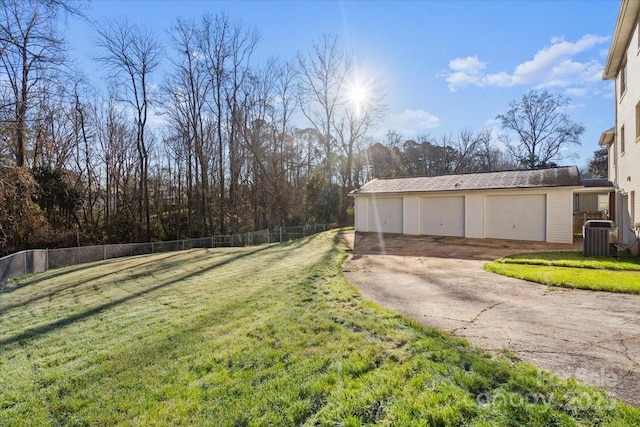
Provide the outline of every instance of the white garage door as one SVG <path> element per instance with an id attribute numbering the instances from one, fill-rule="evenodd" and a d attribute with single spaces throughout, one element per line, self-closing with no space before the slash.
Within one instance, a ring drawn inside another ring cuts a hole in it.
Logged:
<path id="1" fill-rule="evenodd" d="M 368 227 L 369 231 L 391 233 L 403 233 L 403 209 L 402 198 L 371 198 L 368 201 L 369 216 L 368 214 Z"/>
<path id="2" fill-rule="evenodd" d="M 420 233 L 426 235 L 449 236 L 464 236 L 464 196 L 457 196 L 455 197 L 437 197 L 421 198 L 420 205 Z"/>
<path id="3" fill-rule="evenodd" d="M 546 195 L 514 195 L 512 196 L 487 196 L 486 203 L 486 229 L 487 237 L 492 238 L 535 241 L 546 241 Z"/>

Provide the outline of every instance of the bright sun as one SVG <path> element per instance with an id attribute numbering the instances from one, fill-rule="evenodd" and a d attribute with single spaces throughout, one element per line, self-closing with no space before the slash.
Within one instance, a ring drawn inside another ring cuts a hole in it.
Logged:
<path id="1" fill-rule="evenodd" d="M 370 88 L 360 82 L 354 82 L 348 86 L 347 91 L 347 99 L 354 109 L 357 115 L 361 115 L 362 111 L 368 102 L 370 98 Z"/>
<path id="2" fill-rule="evenodd" d="M 366 103 L 368 96 L 368 89 L 364 86 L 360 84 L 355 84 L 350 87 L 348 96 L 351 103 L 358 105 L 362 105 L 362 104 Z"/>

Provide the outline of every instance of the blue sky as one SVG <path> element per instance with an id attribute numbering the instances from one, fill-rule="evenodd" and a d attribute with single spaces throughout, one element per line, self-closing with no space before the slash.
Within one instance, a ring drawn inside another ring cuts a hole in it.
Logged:
<path id="1" fill-rule="evenodd" d="M 601 76 L 619 8 L 618 0 L 548 1 L 252 1 L 117 1 L 95 0 L 88 5 L 87 16 L 98 21 L 110 17 L 124 17 L 153 29 L 170 50 L 166 31 L 177 17 L 196 18 L 205 13 L 226 12 L 229 17 L 257 30 L 261 38 L 254 58 L 257 64 L 273 56 L 293 58 L 297 52 L 309 49 L 314 41 L 325 35 L 337 35 L 345 47 L 357 53 L 362 59 L 368 74 L 375 77 L 385 89 L 389 114 L 373 133 L 381 137 L 391 128 L 409 139 L 425 133 L 435 137 L 456 132 L 464 128 L 475 130 L 498 127 L 495 116 L 506 111 L 510 101 L 519 99 L 528 89 L 545 89 L 573 98 L 566 113 L 586 127 L 581 146 L 575 149 L 576 158 L 565 160 L 562 164 L 576 164 L 582 167 L 596 149 L 600 133 L 614 125 L 613 83 L 601 81 Z M 65 28 L 75 55 L 87 75 L 101 77 L 100 71 L 89 59 L 95 54 L 94 31 L 88 24 L 71 19 Z M 162 73 L 154 77 L 160 82 Z"/>

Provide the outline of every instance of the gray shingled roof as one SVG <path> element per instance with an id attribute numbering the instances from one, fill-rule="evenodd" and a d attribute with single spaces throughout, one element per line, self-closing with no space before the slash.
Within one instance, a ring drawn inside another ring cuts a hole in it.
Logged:
<path id="1" fill-rule="evenodd" d="M 478 190 L 532 188 L 572 186 L 582 186 L 582 183 L 576 166 L 547 169 L 508 171 L 426 177 L 379 179 L 372 180 L 350 193 L 351 195 L 364 194 L 393 193 L 425 192 L 461 191 Z"/>

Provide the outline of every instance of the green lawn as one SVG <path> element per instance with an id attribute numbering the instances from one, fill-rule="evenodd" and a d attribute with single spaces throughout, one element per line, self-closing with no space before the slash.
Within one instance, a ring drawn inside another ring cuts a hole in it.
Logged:
<path id="1" fill-rule="evenodd" d="M 640 258 L 624 254 L 617 258 L 597 258 L 583 257 L 582 252 L 543 252 L 518 254 L 499 259 L 491 263 L 485 264 L 485 269 L 495 273 L 552 286 L 626 293 L 640 293 Z"/>
<path id="2" fill-rule="evenodd" d="M 556 251 L 552 252 L 546 252 L 517 254 L 505 257 L 499 260 L 504 263 L 540 265 L 570 267 L 611 270 L 634 271 L 640 271 L 640 257 L 634 257 L 627 253 L 622 252 L 618 258 L 604 257 L 584 257 L 581 251 Z"/>
<path id="3" fill-rule="evenodd" d="M 52 271 L 13 282 L 0 291 L 0 426 L 92 425 L 209 425 L 232 426 L 257 425 L 475 425 L 639 425 L 640 410 L 620 403 L 600 391 L 554 377 L 504 357 L 492 357 L 447 334 L 422 327 L 401 316 L 368 303 L 345 281 L 339 266 L 346 253 L 333 231 L 285 245 L 190 251 L 123 259 Z"/>

